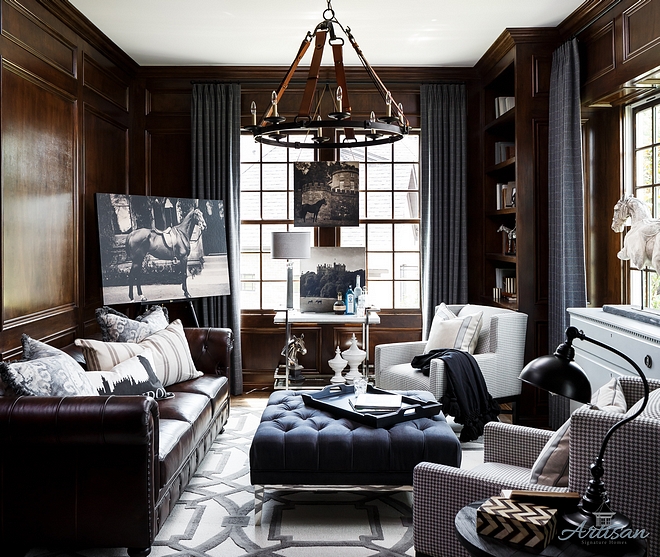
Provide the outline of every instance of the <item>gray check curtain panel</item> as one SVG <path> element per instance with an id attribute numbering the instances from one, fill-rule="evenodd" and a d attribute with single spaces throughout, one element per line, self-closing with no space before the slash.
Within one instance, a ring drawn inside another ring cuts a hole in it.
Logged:
<path id="1" fill-rule="evenodd" d="M 231 295 L 203 298 L 195 302 L 202 326 L 231 328 L 234 335 L 234 349 L 232 354 L 231 393 L 237 395 L 243 392 L 240 322 L 240 244 L 239 240 L 240 220 L 239 204 L 240 186 L 240 85 L 215 83 L 193 83 L 191 132 L 192 152 L 192 191 L 194 196 L 204 199 L 223 200 L 224 204 Z"/>
<path id="2" fill-rule="evenodd" d="M 439 303 L 454 304 L 467 303 L 467 196 L 466 173 L 466 88 L 464 84 L 428 84 L 421 87 L 421 197 L 422 208 L 421 229 L 423 330 L 426 339 L 434 313 L 434 309 Z"/>
<path id="3" fill-rule="evenodd" d="M 573 39 L 560 46 L 553 54 L 550 85 L 549 130 L 549 337 L 548 349 L 552 352 L 565 338 L 564 332 L 569 323 L 568 307 L 586 307 L 586 281 L 584 255 L 583 216 L 583 182 L 580 109 L 580 72 L 577 39 Z M 569 412 L 569 400 L 562 397 L 550 396 L 550 426 L 556 429 L 567 419 Z"/>

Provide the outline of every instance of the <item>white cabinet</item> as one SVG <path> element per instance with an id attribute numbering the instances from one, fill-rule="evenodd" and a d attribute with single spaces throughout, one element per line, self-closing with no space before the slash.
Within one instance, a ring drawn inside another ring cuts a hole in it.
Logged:
<path id="1" fill-rule="evenodd" d="M 660 325 L 655 325 L 605 311 L 601 308 L 569 308 L 570 324 L 583 331 L 585 335 L 620 351 L 630 358 L 640 367 L 647 377 L 660 379 Z M 575 350 L 575 361 L 585 370 L 594 391 L 615 376 L 626 375 L 638 376 L 630 364 L 612 352 L 588 342 L 577 339 L 573 343 Z M 610 311 L 627 311 L 630 306 L 612 306 Z"/>

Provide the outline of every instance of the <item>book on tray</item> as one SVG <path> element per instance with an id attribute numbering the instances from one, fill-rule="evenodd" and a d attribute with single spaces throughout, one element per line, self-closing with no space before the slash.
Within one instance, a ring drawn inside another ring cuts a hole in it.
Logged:
<path id="1" fill-rule="evenodd" d="M 353 402 L 351 399 L 351 404 L 355 410 L 363 412 L 370 411 L 378 411 L 382 412 L 387 411 L 394 411 L 400 408 L 402 403 L 402 399 L 401 395 L 395 394 L 384 394 L 362 393 L 357 396 Z"/>

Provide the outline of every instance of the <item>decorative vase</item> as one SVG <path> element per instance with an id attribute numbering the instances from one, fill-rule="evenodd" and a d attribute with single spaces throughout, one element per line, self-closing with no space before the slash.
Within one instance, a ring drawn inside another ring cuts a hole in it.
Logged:
<path id="1" fill-rule="evenodd" d="M 333 384 L 344 384 L 346 381 L 341 373 L 348 363 L 345 359 L 342 358 L 339 346 L 337 346 L 336 351 L 335 357 L 327 362 L 335 374 L 329 381 Z"/>
<path id="2" fill-rule="evenodd" d="M 347 383 L 351 384 L 362 375 L 359 370 L 359 366 L 364 360 L 366 356 L 366 352 L 358 348 L 355 334 L 352 334 L 351 345 L 348 350 L 342 351 L 342 356 L 349 363 L 350 369 L 345 378 Z"/>

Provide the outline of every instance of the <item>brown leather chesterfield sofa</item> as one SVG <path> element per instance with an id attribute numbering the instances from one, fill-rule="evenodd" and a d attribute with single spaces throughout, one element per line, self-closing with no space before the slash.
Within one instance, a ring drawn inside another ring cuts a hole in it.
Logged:
<path id="1" fill-rule="evenodd" d="M 204 373 L 202 377 L 172 385 L 167 390 L 175 393 L 175 397 L 156 402 L 153 398 L 140 396 L 38 397 L 0 397 L 0 545 L 3 555 L 23 555 L 31 547 L 126 547 L 130 556 L 148 555 L 153 541 L 200 462 L 227 421 L 230 405 L 228 377 L 233 340 L 231 329 L 207 328 L 189 328 L 185 332 L 196 368 Z M 65 349 L 82 363 L 85 359 L 74 345 Z"/>

